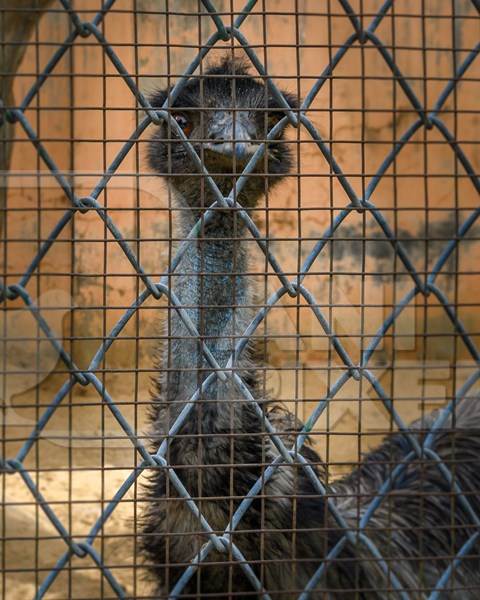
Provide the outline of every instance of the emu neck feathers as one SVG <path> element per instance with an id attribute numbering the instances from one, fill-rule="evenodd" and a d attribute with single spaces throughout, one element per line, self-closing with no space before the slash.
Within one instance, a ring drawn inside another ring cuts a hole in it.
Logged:
<path id="1" fill-rule="evenodd" d="M 190 242 L 187 250 L 172 279 L 172 288 L 200 334 L 200 340 L 189 333 L 177 311 L 171 310 L 167 333 L 173 338 L 169 341 L 170 352 L 165 353 L 164 365 L 169 371 L 167 390 L 169 400 L 188 400 L 212 371 L 201 350 L 200 341 L 204 341 L 221 367 L 225 366 L 232 355 L 239 336 L 243 333 L 251 317 L 252 296 L 246 277 L 247 259 L 243 242 L 239 240 L 245 233 L 243 224 L 234 211 L 216 211 L 211 221 L 203 227 L 199 238 Z M 216 380 L 202 396 L 206 399 L 224 399 L 235 393 L 231 384 L 220 384 Z M 181 210 L 179 215 L 180 221 L 177 225 L 178 237 L 185 238 L 194 223 L 194 215 L 189 211 Z"/>

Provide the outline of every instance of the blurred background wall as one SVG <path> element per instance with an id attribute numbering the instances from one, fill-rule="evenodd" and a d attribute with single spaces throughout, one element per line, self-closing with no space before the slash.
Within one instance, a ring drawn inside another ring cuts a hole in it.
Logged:
<path id="1" fill-rule="evenodd" d="M 78 195 L 88 195 L 142 117 L 134 98 L 92 36 L 79 39 L 65 55 L 25 113 L 58 167 L 68 175 Z M 100 343 L 144 286 L 95 213 L 77 214 L 41 263 L 27 288 L 78 365 L 86 368 Z M 37 470 L 37 483 L 75 535 L 85 535 L 105 499 L 110 497 L 138 459 L 94 389 L 77 386 L 57 410 L 26 463 Z M 308 113 L 360 197 L 389 151 L 417 116 L 377 50 L 369 43 L 351 48 L 317 96 Z M 352 212 L 314 265 L 305 281 L 355 362 L 398 300 L 412 287 L 412 280 L 369 215 Z M 387 172 L 371 197 L 402 241 L 418 270 L 426 273 L 461 223 L 478 204 L 478 195 L 438 131 L 420 129 Z M 370 363 L 406 421 L 443 404 L 471 373 L 475 365 L 435 298 L 417 297 L 382 342 Z M 197 0 L 118 0 L 102 23 L 104 35 L 144 93 L 175 83 L 215 28 Z M 478 14 L 469 0 L 397 0 L 376 31 L 422 103 L 429 111 L 455 70 L 480 38 Z M 264 0 L 258 3 L 241 29 L 279 86 L 303 98 L 342 43 L 352 34 L 352 25 L 338 2 L 311 0 Z M 348 199 L 306 131 L 291 131 L 290 139 L 298 142 L 296 173 L 272 192 L 254 216 L 285 271 L 292 276 Z M 271 313 L 261 333 L 268 335 L 266 386 L 276 398 L 290 404 L 304 420 L 341 372 L 341 365 L 310 310 L 301 301 L 287 299 Z M 6 303 L 1 322 L 8 342 L 3 343 L 4 454 L 13 456 L 68 374 L 21 301 Z M 15 283 L 70 204 L 19 125 L 15 125 L 1 257 L 5 282 Z M 129 154 L 99 199 L 136 252 L 146 272 L 157 281 L 168 265 L 171 228 L 168 196 L 163 183 L 148 172 L 144 158 L 150 127 Z M 106 388 L 137 431 L 144 431 L 151 377 L 154 373 L 152 358 L 166 304 L 149 300 L 137 313 L 108 352 L 102 366 Z M 369 386 L 350 382 L 318 422 L 313 439 L 331 465 L 331 476 L 350 470 L 352 462 L 395 426 Z M 8 478 L 3 494 L 8 507 L 3 529 L 6 566 L 51 568 L 65 548 L 16 475 Z M 473 227 L 437 280 L 475 341 L 479 341 L 478 227 Z M 17 105 L 73 26 L 59 3 L 54 2 L 35 28 L 12 86 Z M 480 168 L 478 108 L 480 65 L 477 59 L 442 109 L 442 116 L 477 172 Z M 107 524 L 103 552 L 117 564 L 115 573 L 133 595 L 144 588 L 132 571 L 134 502 L 124 504 Z M 62 597 L 68 585 L 73 596 L 98 598 L 103 584 L 97 571 L 77 562 L 78 570 L 60 575 L 48 597 Z M 3 583 L 5 598 L 31 597 L 36 575 L 11 572 Z M 264 298 L 280 286 L 274 275 L 260 276 L 266 268 L 264 257 L 252 244 L 253 262 Z M 383 3 L 378 0 L 351 0 L 367 25 Z M 99 8 L 99 0 L 78 0 L 73 5 L 89 21 Z M 233 0 L 215 0 L 219 11 L 239 11 L 244 3 Z M 232 49 L 229 42 L 212 50 L 207 62 L 214 62 Z"/>

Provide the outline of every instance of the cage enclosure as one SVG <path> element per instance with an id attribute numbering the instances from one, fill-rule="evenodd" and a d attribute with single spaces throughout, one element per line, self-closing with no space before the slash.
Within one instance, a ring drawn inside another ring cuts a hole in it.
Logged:
<path id="1" fill-rule="evenodd" d="M 1 598 L 217 598 L 326 599 L 383 598 L 474 599 L 480 596 L 480 408 L 477 397 L 480 372 L 479 262 L 480 6 L 477 0 L 21 0 L 1 3 L 1 265 L 2 516 L 1 521 Z"/>

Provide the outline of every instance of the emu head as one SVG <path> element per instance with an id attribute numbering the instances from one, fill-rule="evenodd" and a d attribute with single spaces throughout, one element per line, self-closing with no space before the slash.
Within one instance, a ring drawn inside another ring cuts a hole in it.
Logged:
<path id="1" fill-rule="evenodd" d="M 264 84 L 258 81 L 250 75 L 244 62 L 225 58 L 221 63 L 208 69 L 203 76 L 191 79 L 168 109 L 195 149 L 204 165 L 225 197 L 230 193 L 248 162 L 272 129 L 285 115 L 284 109 Z M 190 156 L 183 142 L 168 123 L 163 123 L 157 129 L 149 144 L 148 157 L 151 168 L 169 181 L 190 207 L 206 207 L 215 200 L 213 193 Z M 254 206 L 264 192 L 289 172 L 292 162 L 291 153 L 282 131 L 274 140 L 269 141 L 264 154 L 258 161 L 241 192 L 234 197 L 244 206 Z M 161 108 L 168 97 L 168 89 L 155 93 L 151 98 L 152 107 Z M 296 105 L 295 97 L 284 92 L 286 100 L 293 109 Z"/>

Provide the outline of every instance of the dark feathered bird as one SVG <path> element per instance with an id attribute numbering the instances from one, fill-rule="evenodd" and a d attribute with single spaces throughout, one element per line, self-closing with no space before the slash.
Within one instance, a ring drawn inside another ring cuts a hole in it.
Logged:
<path id="1" fill-rule="evenodd" d="M 231 382 L 216 381 L 202 394 L 182 428 L 170 439 L 167 459 L 215 531 L 223 532 L 237 506 L 278 453 L 252 404 L 246 401 Z M 410 598 L 426 598 L 459 549 L 476 530 L 475 521 L 430 458 L 412 460 L 369 522 L 364 533 L 372 540 Z M 326 499 L 316 492 L 302 468 L 283 465 L 276 470 L 231 537 L 273 599 L 295 599 L 344 533 L 326 505 Z M 265 85 L 251 77 L 242 62 L 225 60 L 202 77 L 191 79 L 170 108 L 175 119 L 192 143 L 223 194 L 228 194 L 251 156 L 285 112 Z M 249 241 L 245 226 L 233 210 L 217 210 L 196 241 L 192 242 L 172 278 L 172 288 L 221 367 L 225 366 L 254 313 L 255 293 L 248 272 Z M 166 597 L 188 564 L 208 539 L 200 524 L 168 480 L 164 468 L 152 471 L 142 519 L 141 548 L 156 583 L 156 597 Z M 159 352 L 158 392 L 152 403 L 152 433 L 155 451 L 194 392 L 211 372 L 197 339 L 193 338 L 176 312 L 172 309 L 165 332 L 171 340 Z M 149 162 L 154 171 L 167 180 L 177 210 L 174 214 L 177 238 L 185 237 L 201 214 L 215 199 L 182 144 L 167 124 L 159 126 L 149 146 Z M 354 534 L 366 509 L 396 465 L 411 452 L 410 443 L 397 433 L 368 455 L 351 475 L 327 487 L 328 495 Z M 450 422 L 436 436 L 434 450 L 453 471 L 456 483 L 465 491 L 473 508 L 480 513 L 480 407 L 477 401 L 463 401 L 458 405 L 454 430 Z M 354 545 L 346 543 L 309 598 L 401 598 L 364 544 L 359 541 Z M 212 552 L 183 590 L 184 597 L 249 598 L 258 596 L 231 554 Z M 271 142 L 237 199 L 244 207 L 253 208 L 266 190 L 287 174 L 291 166 L 290 152 L 282 134 Z M 455 568 L 444 598 L 469 599 L 480 598 L 480 568 L 477 548 Z M 288 447 L 301 426 L 292 415 L 263 398 L 262 407 Z M 261 398 L 253 343 L 234 363 L 255 398 Z M 301 451 L 321 479 L 325 481 L 325 468 L 314 450 L 307 445 Z M 169 94 L 165 90 L 152 96 L 153 105 L 160 108 Z M 419 424 L 413 424 L 414 436 L 420 443 L 424 436 Z M 432 422 L 432 415 L 421 426 L 426 430 Z M 286 94 L 289 105 L 295 107 L 294 98 Z"/>

